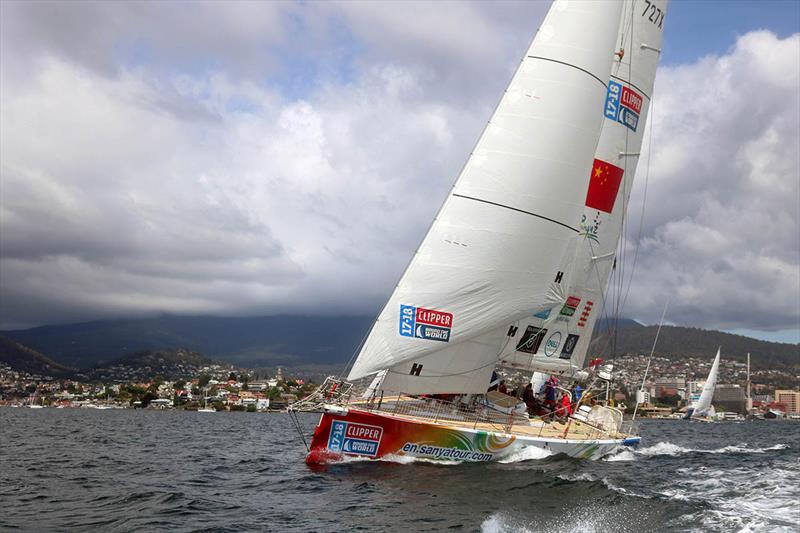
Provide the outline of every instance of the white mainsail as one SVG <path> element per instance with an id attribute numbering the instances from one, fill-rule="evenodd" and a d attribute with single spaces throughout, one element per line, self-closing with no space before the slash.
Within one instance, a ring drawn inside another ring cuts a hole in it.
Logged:
<path id="1" fill-rule="evenodd" d="M 564 306 L 520 323 L 519 329 L 530 338 L 534 333 L 536 349 L 513 350 L 501 356 L 501 364 L 511 367 L 569 376 L 583 367 L 594 327 L 604 305 L 611 301 L 606 293 L 620 238 L 637 165 L 653 89 L 663 32 L 667 0 L 626 0 L 622 11 L 617 58 L 612 67 L 604 110 L 605 118 L 592 169 L 592 176 L 585 199 L 586 203 L 580 224 L 582 241 L 578 245 Z"/>
<path id="2" fill-rule="evenodd" d="M 709 415 L 713 414 L 712 402 L 714 393 L 716 386 L 721 349 L 718 350 L 700 397 L 696 403 L 690 407 L 687 417 Z"/>
<path id="3" fill-rule="evenodd" d="M 442 360 L 450 360 L 447 375 L 460 374 L 452 380 L 438 372 L 436 384 L 425 392 L 465 392 L 464 374 L 485 374 L 491 362 L 498 358 L 509 324 L 562 303 L 562 272 L 558 269 L 578 228 L 593 159 L 603 120 L 602 110 L 621 18 L 621 2 L 555 1 L 496 110 L 424 240 L 372 328 L 348 377 L 354 380 L 388 368 L 387 377 L 402 374 L 422 379 L 429 374 L 431 354 L 444 352 L 435 366 L 444 371 Z M 454 348 L 468 348 L 475 356 L 457 357 Z M 407 390 L 406 384 L 398 383 L 396 387 Z M 467 381 L 478 381 L 475 375 Z"/>

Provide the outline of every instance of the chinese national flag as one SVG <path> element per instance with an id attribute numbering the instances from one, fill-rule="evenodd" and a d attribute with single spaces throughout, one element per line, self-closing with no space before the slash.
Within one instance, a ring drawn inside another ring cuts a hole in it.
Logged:
<path id="1" fill-rule="evenodd" d="M 593 165 L 585 205 L 588 207 L 600 210 L 608 213 L 612 212 L 620 184 L 624 173 L 623 169 L 601 160 L 595 159 Z"/>

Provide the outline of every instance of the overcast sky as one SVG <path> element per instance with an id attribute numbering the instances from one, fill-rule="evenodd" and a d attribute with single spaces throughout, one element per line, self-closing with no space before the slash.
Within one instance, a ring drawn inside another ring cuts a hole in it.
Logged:
<path id="1" fill-rule="evenodd" d="M 388 296 L 466 158 L 547 9 L 548 2 L 355 2 L 351 3 L 141 2 L 3 2 L 0 8 L 0 328 L 160 314 L 376 313 Z M 664 300 L 671 298 L 669 322 L 797 342 L 800 319 L 800 11 L 797 2 L 672 2 L 666 19 L 664 49 L 652 110 L 652 148 L 645 146 L 629 211 L 628 258 L 640 247 L 623 315 L 657 323 Z M 638 239 L 645 182 L 647 186 L 643 228 Z"/>

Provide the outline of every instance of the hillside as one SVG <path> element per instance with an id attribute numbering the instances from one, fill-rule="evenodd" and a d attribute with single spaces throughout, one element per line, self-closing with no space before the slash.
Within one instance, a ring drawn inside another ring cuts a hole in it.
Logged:
<path id="1" fill-rule="evenodd" d="M 132 368 L 143 368 L 147 367 L 156 368 L 166 366 L 195 366 L 199 367 L 217 364 L 225 364 L 219 361 L 215 361 L 199 353 L 179 348 L 180 349 L 168 349 L 149 351 L 144 351 L 126 355 L 108 362 L 99 364 L 94 367 L 97 369 L 108 368 L 116 366 L 126 366 Z"/>
<path id="2" fill-rule="evenodd" d="M 100 364 L 91 369 L 83 371 L 82 374 L 92 379 L 104 381 L 147 381 L 156 376 L 160 376 L 166 379 L 189 379 L 197 376 L 204 367 L 211 367 L 215 365 L 223 369 L 229 366 L 225 363 L 213 360 L 199 353 L 184 349 L 183 348 L 146 351 L 129 354 L 108 362 Z"/>
<path id="3" fill-rule="evenodd" d="M 754 369 L 760 369 L 800 367 L 800 345 L 770 342 L 734 334 L 717 331 L 675 326 L 663 326 L 654 354 L 674 359 L 684 356 L 691 356 L 712 358 L 718 347 L 722 348 L 723 358 L 745 362 L 748 351 L 751 355 L 751 364 Z M 616 353 L 642 353 L 649 354 L 657 331 L 657 326 L 645 326 L 636 323 L 619 328 L 616 340 Z M 592 347 L 597 353 L 608 350 L 608 334 L 597 327 L 592 343 Z"/>
<path id="4" fill-rule="evenodd" d="M 283 316 L 238 318 L 222 317 L 186 317 L 167 316 L 152 319 L 101 321 L 70 325 L 50 326 L 0 333 L 67 366 L 89 369 L 98 365 L 109 364 L 132 354 L 177 349 L 248 368 L 301 367 L 305 365 L 343 366 L 350 358 L 371 325 L 372 318 L 352 316 L 346 317 Z M 753 368 L 786 368 L 799 365 L 798 345 L 768 342 L 732 334 L 693 328 L 664 326 L 656 350 L 657 354 L 670 357 L 689 356 L 712 357 L 718 346 L 722 346 L 724 356 L 743 361 L 747 352 L 751 352 Z M 629 319 L 620 319 L 616 353 L 649 353 L 657 327 L 644 325 Z M 606 324 L 600 323 L 595 334 L 591 355 L 607 355 Z"/>
<path id="5" fill-rule="evenodd" d="M 0 363 L 4 363 L 10 366 L 12 370 L 19 372 L 25 372 L 44 376 L 61 377 L 69 377 L 77 370 L 60 364 L 33 349 L 5 337 L 0 337 Z"/>
<path id="6" fill-rule="evenodd" d="M 67 325 L 45 326 L 24 330 L 0 332 L 10 338 L 33 348 L 65 364 L 81 368 L 90 368 L 100 363 L 108 362 L 128 354 L 163 349 L 183 348 L 245 367 L 295 366 L 306 363 L 340 364 L 348 360 L 371 325 L 372 318 L 355 316 L 335 317 L 287 316 L 255 317 L 187 317 L 166 316 L 151 319 L 99 321 Z"/>

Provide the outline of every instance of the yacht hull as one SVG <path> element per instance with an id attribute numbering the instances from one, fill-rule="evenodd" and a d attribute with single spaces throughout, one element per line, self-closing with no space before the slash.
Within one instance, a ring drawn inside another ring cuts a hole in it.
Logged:
<path id="1" fill-rule="evenodd" d="M 555 454 L 562 453 L 572 457 L 584 459 L 597 459 L 610 453 L 621 446 L 634 446 L 639 443 L 640 437 L 612 439 L 579 439 L 538 437 L 477 429 L 468 425 L 460 426 L 451 422 L 442 423 L 412 420 L 390 414 L 336 406 L 327 406 L 315 431 L 306 461 L 310 465 L 337 462 L 346 457 L 357 457 L 367 459 L 378 459 L 390 457 L 408 457 L 443 461 L 476 462 L 498 461 L 509 457 L 531 446 Z"/>

